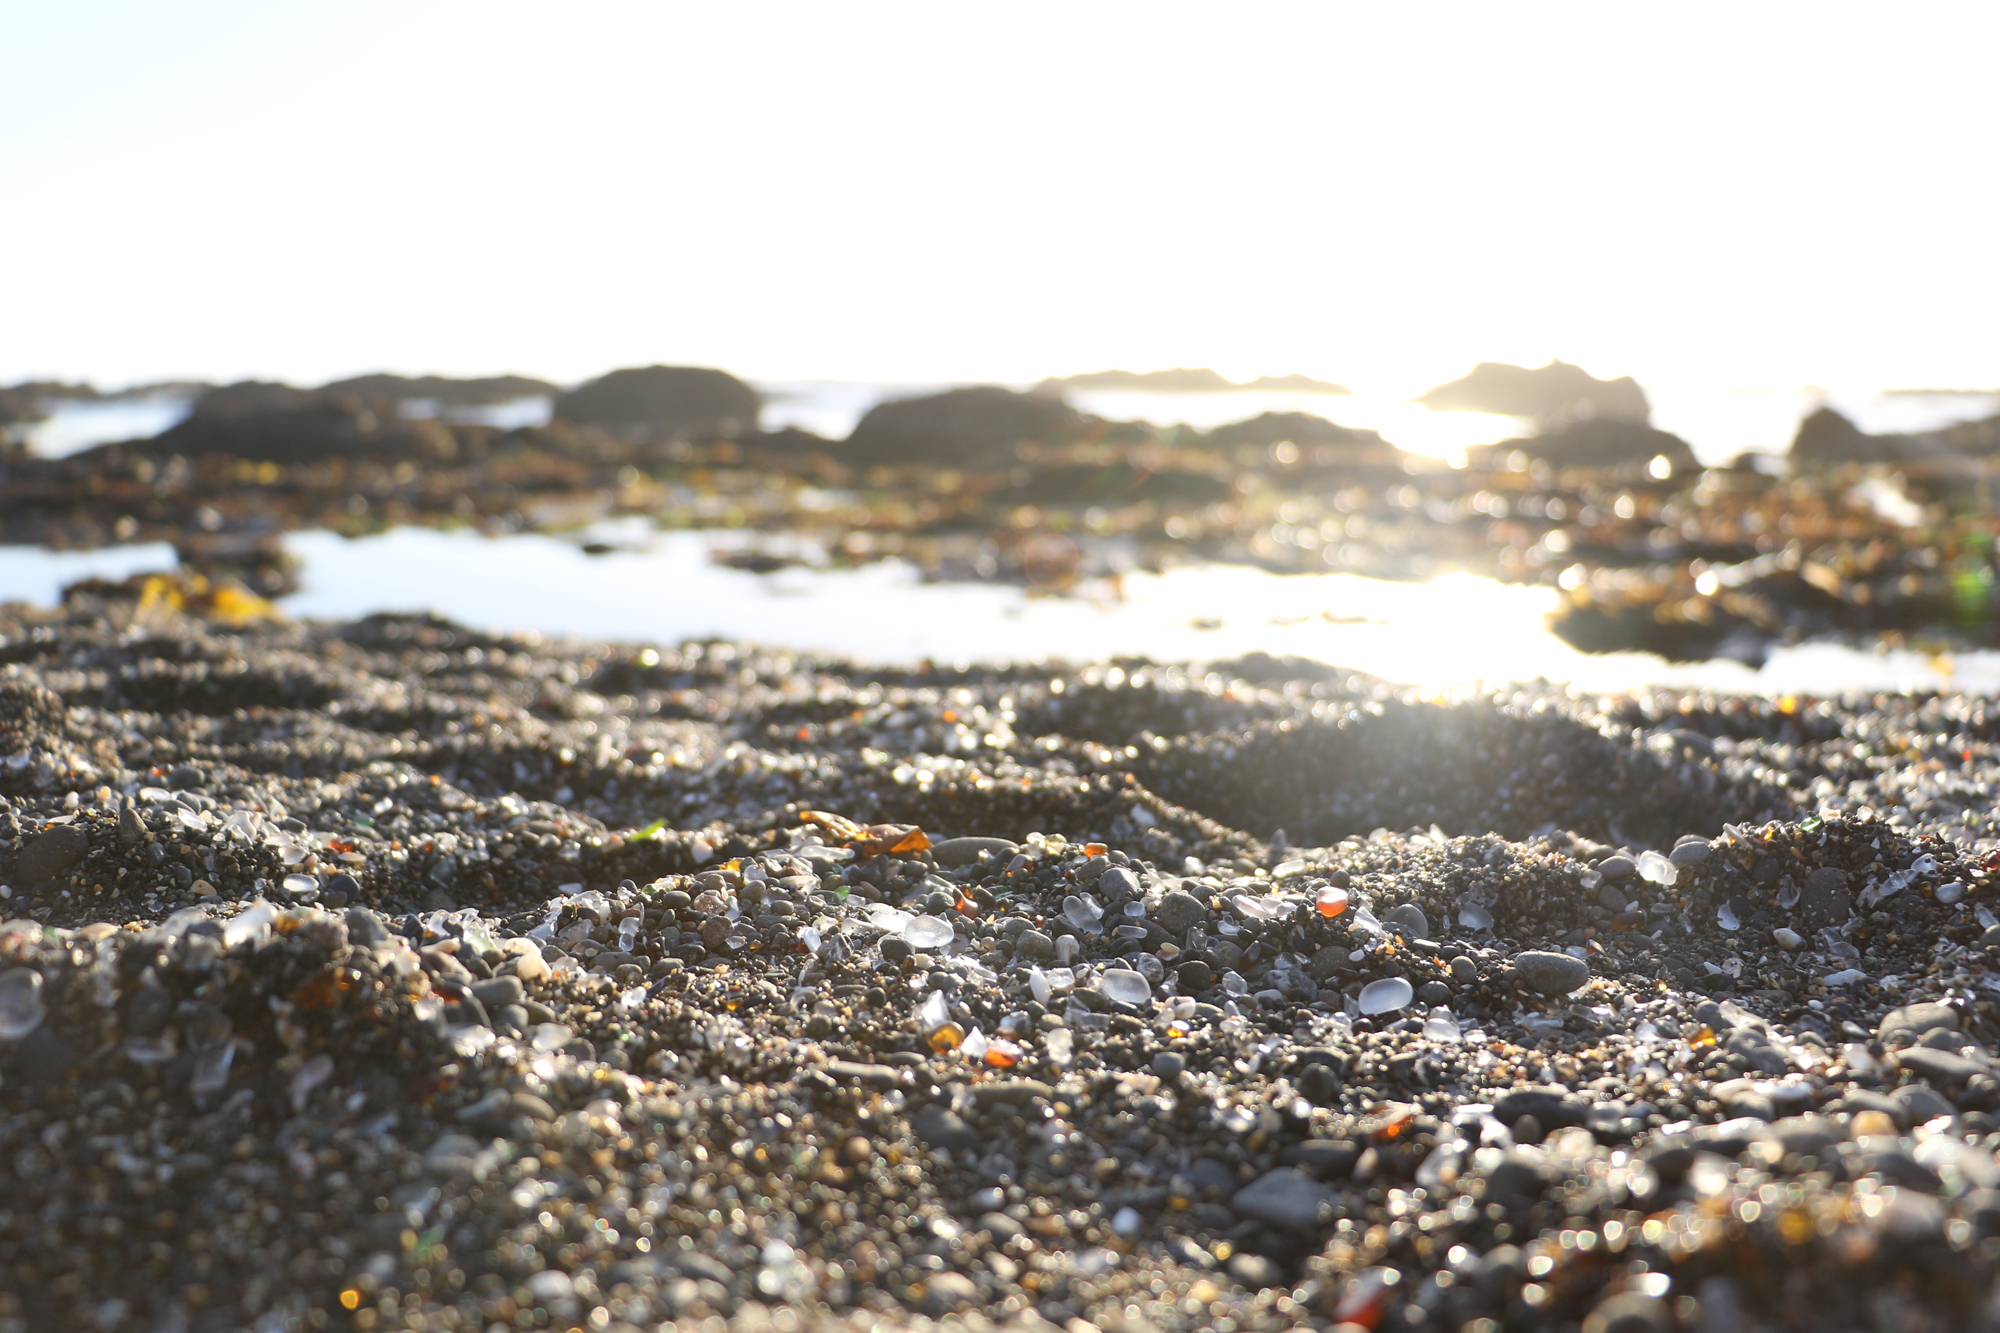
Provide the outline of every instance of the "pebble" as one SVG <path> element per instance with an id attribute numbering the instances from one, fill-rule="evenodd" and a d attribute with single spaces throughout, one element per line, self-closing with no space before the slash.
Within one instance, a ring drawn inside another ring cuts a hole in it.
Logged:
<path id="1" fill-rule="evenodd" d="M 28 841 L 16 859 L 13 875 L 22 884 L 33 886 L 65 874 L 81 862 L 91 849 L 87 830 L 72 824 L 53 826 Z"/>
<path id="2" fill-rule="evenodd" d="M 1413 939 L 1426 940 L 1430 939 L 1430 925 L 1423 911 L 1415 903 L 1404 903 L 1390 910 L 1382 919 L 1384 926 L 1399 929 Z"/>
<path id="3" fill-rule="evenodd" d="M 880 675 L 728 645 L 572 648 L 393 618 L 134 639 L 69 623 L 0 681 L 0 708 L 22 680 L 147 680 L 154 715 L 76 708 L 73 725 L 153 728 L 148 768 L 100 780 L 170 832 L 127 842 L 117 797 L 10 791 L 0 817 L 12 891 L 0 929 L 0 1112 L 11 1193 L 0 1226 L 23 1327 L 347 1326 L 353 1310 L 388 1311 L 375 1326 L 484 1327 L 539 1308 L 565 1327 L 733 1326 L 767 1318 L 937 1320 L 1008 1308 L 1049 1323 L 1193 1333 L 1226 1301 L 1236 1326 L 1595 1326 L 1661 1300 L 1703 1321 L 1732 1281 L 1748 1328 L 1758 1291 L 1816 1290 L 1865 1310 L 1884 1291 L 1927 1327 L 1961 1327 L 1942 1285 L 1900 1282 L 1899 1271 L 1949 1271 L 1984 1292 L 2000 1264 L 1976 1239 L 2000 1226 L 2000 1176 L 1987 1143 L 1999 1094 L 1980 997 L 1994 874 L 1925 808 L 1906 818 L 1888 781 L 1866 788 L 1881 817 L 1802 812 L 1758 775 L 1911 751 L 1880 728 L 1952 732 L 1955 695 L 1831 710 L 1824 737 L 1765 702 L 1669 692 L 1617 704 L 1532 690 L 1488 713 L 1316 680 L 1309 706 L 1276 686 L 1128 664 L 1116 690 L 1046 670 Z M 848 835 L 798 812 L 951 820 L 1011 834 L 998 847 L 849 855 Z M 1667 846 L 1678 827 L 1720 829 L 1697 864 L 1674 844 L 1675 884 L 1575 871 L 1608 850 L 1576 829 Z M 60 813 L 86 835 L 88 876 L 24 888 L 18 860 Z M 1859 888 L 1887 867 L 1924 867 L 1924 879 L 1862 913 L 1810 918 L 1803 881 Z M 1620 740 L 1642 722 L 1729 732 L 1731 745 L 1680 750 L 1689 779 Z M 770 709 L 811 679 L 813 746 L 773 748 Z M 258 708 L 222 723 L 193 705 L 247 658 Z M 498 719 L 499 755 L 474 728 L 420 767 L 396 748 L 478 714 Z M 200 733 L 199 787 L 144 795 L 174 748 Z M 1320 712 L 1340 719 L 1339 745 L 1264 751 L 1257 727 L 1314 738 Z M 856 786 L 879 754 L 930 767 L 925 783 Z M 1047 737 L 1137 735 L 1146 745 L 1047 758 Z M 936 734 L 997 734 L 1003 696 L 1021 739 L 959 755 Z M 1795 1245 L 1779 1230 L 1792 1211 L 1833 1224 L 1839 1245 Z M 1226 825 L 1251 809 L 1294 833 L 1282 851 Z M 1463 926 L 1433 945 L 1392 907 L 1392 902 Z M 1971 732 L 1965 809 L 1993 805 Z M 1377 831 L 1440 827 L 1537 829 L 1519 839 Z M 900 932 L 928 915 L 953 929 L 920 952 Z M 278 900 L 288 874 L 316 879 L 318 907 Z M 243 812 L 267 811 L 255 842 L 212 827 Z M 1103 913 L 1070 928 L 1063 899 L 1088 896 Z M 1626 1228 L 1660 1219 L 1668 1247 Z M 1922 884 L 1964 884 L 1957 905 Z"/>
<path id="4" fill-rule="evenodd" d="M 1281 1167 L 1266 1173 L 1233 1195 L 1229 1204 L 1236 1213 L 1282 1229 L 1300 1231 L 1316 1228 L 1332 1217 L 1339 1200 L 1314 1178 L 1294 1167 Z"/>
<path id="5" fill-rule="evenodd" d="M 1183 938 L 1192 927 L 1207 924 L 1211 915 L 1207 907 L 1192 894 L 1180 889 L 1175 889 L 1163 895 L 1152 915 L 1164 929 L 1177 938 Z"/>
<path id="6" fill-rule="evenodd" d="M 1545 951 L 1527 951 L 1516 955 L 1512 962 L 1518 975 L 1534 989 L 1546 995 L 1558 996 L 1572 993 L 1590 982 L 1591 972 L 1588 963 L 1564 953 Z"/>

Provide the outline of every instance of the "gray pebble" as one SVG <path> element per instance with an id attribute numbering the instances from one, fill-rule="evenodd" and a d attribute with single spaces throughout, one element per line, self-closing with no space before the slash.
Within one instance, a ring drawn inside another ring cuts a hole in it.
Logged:
<path id="1" fill-rule="evenodd" d="M 1279 1228 L 1301 1232 L 1315 1230 L 1333 1216 L 1338 1201 L 1324 1186 L 1304 1172 L 1292 1167 L 1280 1167 L 1265 1174 L 1232 1196 L 1231 1207 L 1239 1214 Z"/>
<path id="2" fill-rule="evenodd" d="M 1620 853 L 1608 857 L 1597 864 L 1595 868 L 1607 881 L 1628 878 L 1636 872 L 1636 862 L 1630 857 Z"/>
<path id="3" fill-rule="evenodd" d="M 1527 984 L 1544 994 L 1553 996 L 1569 994 L 1585 985 L 1590 979 L 1591 973 L 1588 963 L 1564 953 L 1541 951 L 1528 951 L 1517 955 L 1513 961 L 1516 971 Z"/>
<path id="4" fill-rule="evenodd" d="M 1207 921 L 1210 915 L 1206 906 L 1195 896 L 1183 890 L 1175 890 L 1164 895 L 1152 916 L 1162 927 L 1177 937 L 1184 937 L 1188 930 Z"/>
<path id="5" fill-rule="evenodd" d="M 83 860 L 89 850 L 89 835 L 84 829 L 75 825 L 55 825 L 29 841 L 16 860 L 14 872 L 18 882 L 30 885 L 53 879 L 71 869 Z"/>
<path id="6" fill-rule="evenodd" d="M 1669 854 L 1669 859 L 1676 867 L 1685 868 L 1703 863 L 1709 859 L 1712 850 L 1710 845 L 1705 839 L 1683 840 L 1675 845 Z"/>
<path id="7" fill-rule="evenodd" d="M 1016 945 L 1023 956 L 1040 961 L 1052 960 L 1055 956 L 1055 944 L 1050 936 L 1039 930 L 1029 929 L 1021 932 L 1016 939 Z"/>

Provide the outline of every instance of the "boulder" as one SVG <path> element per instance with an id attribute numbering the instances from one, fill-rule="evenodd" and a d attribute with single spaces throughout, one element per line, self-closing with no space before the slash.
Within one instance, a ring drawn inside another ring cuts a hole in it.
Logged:
<path id="1" fill-rule="evenodd" d="M 1978 428 L 1988 423 L 1970 423 L 1934 433 L 1874 435 L 1863 432 L 1853 421 L 1831 408 L 1821 407 L 1802 420 L 1791 446 L 1789 458 L 1796 471 L 1835 467 L 1847 464 L 1948 462 L 1960 456 L 1978 456 L 1992 452 L 1992 441 Z"/>
<path id="2" fill-rule="evenodd" d="M 1475 468 L 1500 468 L 1511 453 L 1518 452 L 1554 467 L 1610 467 L 1648 465 L 1656 457 L 1666 457 L 1675 474 L 1699 470 L 1700 465 L 1688 443 L 1674 434 L 1653 428 L 1640 420 L 1602 418 L 1572 421 L 1535 436 L 1508 440 L 1468 450 L 1468 465 Z"/>
<path id="3" fill-rule="evenodd" d="M 724 371 L 708 368 L 657 366 L 619 369 L 558 396 L 553 404 L 553 418 L 570 424 L 592 426 L 631 440 L 670 438 L 733 438 L 755 433 L 762 400 L 754 388 Z"/>
<path id="4" fill-rule="evenodd" d="M 408 421 L 397 416 L 394 401 L 347 392 L 302 389 L 280 383 L 247 381 L 212 389 L 198 399 L 188 417 L 159 436 L 134 446 L 148 453 L 211 454 L 286 464 L 312 463 L 340 457 L 389 456 L 449 459 L 457 450 L 449 429 L 434 421 Z"/>
<path id="5" fill-rule="evenodd" d="M 1630 377 L 1600 381 L 1576 365 L 1554 360 L 1539 369 L 1483 361 L 1463 378 L 1433 388 L 1415 400 L 1433 410 L 1482 412 L 1555 422 L 1608 419 L 1646 423 L 1651 409 L 1642 388 Z"/>
<path id="6" fill-rule="evenodd" d="M 462 379 L 432 375 L 410 377 L 391 373 L 371 373 L 322 385 L 321 393 L 356 395 L 365 399 L 386 399 L 393 402 L 428 401 L 443 407 L 470 407 L 489 406 L 533 397 L 552 396 L 559 392 L 558 385 L 518 374 Z"/>
<path id="7" fill-rule="evenodd" d="M 842 454 L 850 461 L 867 464 L 928 463 L 953 466 L 1004 460 L 1023 442 L 1054 444 L 1074 442 L 1087 432 L 1089 420 L 1056 397 L 1015 392 L 998 386 L 973 386 L 917 398 L 894 400 L 877 404 L 864 415 L 847 441 Z"/>

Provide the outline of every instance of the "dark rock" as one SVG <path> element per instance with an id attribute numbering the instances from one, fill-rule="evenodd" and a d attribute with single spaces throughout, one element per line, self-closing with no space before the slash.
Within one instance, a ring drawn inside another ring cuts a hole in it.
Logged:
<path id="1" fill-rule="evenodd" d="M 1263 450 L 1285 441 L 1300 447 L 1300 458 L 1289 470 L 1310 472 L 1363 473 L 1403 472 L 1404 452 L 1373 430 L 1344 427 L 1320 417 L 1302 412 L 1266 412 L 1252 419 L 1219 427 L 1209 434 L 1208 443 L 1214 447 L 1236 449 L 1247 447 Z"/>
<path id="2" fill-rule="evenodd" d="M 307 464 L 339 458 L 382 457 L 447 460 L 455 456 L 457 445 L 449 428 L 436 421 L 411 421 L 398 416 L 393 402 L 343 391 L 305 390 L 278 383 L 243 382 L 211 390 L 198 399 L 188 417 L 156 438 L 128 447 L 154 454 L 218 455 L 286 464 Z"/>
<path id="3" fill-rule="evenodd" d="M 33 886 L 56 878 L 72 869 L 84 859 L 90 848 L 89 835 L 85 829 L 76 825 L 54 825 L 30 840 L 15 861 L 14 874 L 23 884 Z"/>
<path id="4" fill-rule="evenodd" d="M 1797 909 L 1803 918 L 1815 925 L 1839 925 L 1849 918 L 1851 911 L 1847 873 L 1834 867 L 1818 867 L 1808 873 L 1804 880 Z"/>
<path id="5" fill-rule="evenodd" d="M 1300 1167 L 1324 1181 L 1343 1179 L 1351 1173 L 1362 1152 L 1358 1144 L 1350 1140 L 1320 1139 L 1304 1141 L 1287 1150 L 1284 1155 L 1284 1163 Z"/>
<path id="6" fill-rule="evenodd" d="M 397 404 L 417 401 L 433 403 L 444 408 L 461 408 L 499 405 L 528 398 L 552 396 L 559 392 L 557 384 L 516 374 L 462 379 L 431 375 L 413 377 L 389 373 L 371 373 L 329 383 L 320 387 L 319 393 L 353 395 L 366 400 L 386 400 Z"/>
<path id="7" fill-rule="evenodd" d="M 1959 1027 L 1959 1015 L 1949 1006 L 1934 1002 L 1919 1002 L 1890 1010 L 1878 1024 L 1877 1035 L 1888 1045 L 1892 1038 L 1915 1039 L 1935 1031 L 1954 1030 Z"/>
<path id="8" fill-rule="evenodd" d="M 1239 1214 L 1285 1230 L 1306 1231 L 1318 1228 L 1333 1217 L 1338 1200 L 1310 1175 L 1294 1167 L 1278 1167 L 1232 1195 L 1231 1206 Z"/>
<path id="9" fill-rule="evenodd" d="M 1588 983 L 1592 974 L 1588 963 L 1567 954 L 1548 951 L 1527 951 L 1515 956 L 1513 963 L 1516 973 L 1530 986 L 1541 993 L 1553 996 L 1570 994 Z"/>
<path id="10" fill-rule="evenodd" d="M 1606 881 L 1614 882 L 1628 878 L 1636 873 L 1636 863 L 1632 857 L 1619 853 L 1605 858 L 1596 865 L 1595 869 Z"/>
<path id="11" fill-rule="evenodd" d="M 1939 1050 L 1919 1045 L 1900 1052 L 1897 1057 L 1898 1065 L 1936 1087 L 1947 1090 L 1963 1088 L 1971 1079 L 1992 1072 L 1987 1065 L 1954 1052 Z"/>
<path id="12" fill-rule="evenodd" d="M 1644 423 L 1651 410 L 1641 387 L 1629 377 L 1600 381 L 1577 366 L 1554 359 L 1544 367 L 1532 368 L 1482 361 L 1461 379 L 1433 388 L 1415 400 L 1436 411 L 1469 411 L 1546 420 L 1614 420 Z"/>
<path id="13" fill-rule="evenodd" d="M 1086 419 L 1059 399 L 1020 393 L 994 386 L 975 386 L 918 398 L 891 401 L 876 405 L 861 418 L 842 451 L 853 463 L 927 463 L 952 466 L 1010 458 L 1016 446 L 1024 442 L 1067 443 L 1083 437 Z"/>
<path id="14" fill-rule="evenodd" d="M 1903 1107 L 1905 1119 L 1912 1125 L 1919 1125 L 1942 1116 L 1954 1114 L 1955 1107 L 1941 1095 L 1924 1084 L 1909 1084 L 1896 1089 L 1890 1095 L 1890 1099 Z"/>
<path id="15" fill-rule="evenodd" d="M 1175 970 L 1179 983 L 1179 988 L 1182 994 L 1196 994 L 1209 988 L 1213 983 L 1214 971 L 1211 965 L 1197 958 L 1191 958 L 1181 962 Z"/>
<path id="16" fill-rule="evenodd" d="M 1589 1103 L 1557 1090 L 1529 1088 L 1516 1090 L 1502 1095 L 1494 1104 L 1494 1117 L 1504 1124 L 1510 1125 L 1522 1116 L 1533 1116 L 1545 1130 L 1582 1126 L 1589 1111 Z"/>
<path id="17" fill-rule="evenodd" d="M 1441 1005 L 1450 1001 L 1452 993 L 1450 987 L 1442 982 L 1433 980 L 1425 983 L 1415 991 L 1418 999 L 1428 1005 Z"/>
<path id="18" fill-rule="evenodd" d="M 932 1103 L 920 1108 L 911 1118 L 912 1129 L 923 1143 L 934 1149 L 947 1149 L 955 1153 L 975 1152 L 984 1143 L 983 1136 L 960 1117 L 945 1107 Z"/>
<path id="19" fill-rule="evenodd" d="M 508 975 L 478 982 L 472 985 L 471 992 L 478 1001 L 490 1010 L 498 1006 L 519 1004 L 526 998 L 523 984 L 517 976 Z"/>
<path id="20" fill-rule="evenodd" d="M 619 369 L 559 396 L 552 407 L 555 419 L 573 424 L 594 426 L 624 438 L 642 440 L 665 438 L 732 438 L 755 431 L 762 400 L 752 387 L 727 372 L 711 368 L 657 366 Z"/>
<path id="21" fill-rule="evenodd" d="M 1536 436 L 1511 439 L 1467 450 L 1470 466 L 1496 467 L 1509 453 L 1518 452 L 1556 468 L 1638 468 L 1650 465 L 1653 459 L 1664 457 L 1675 476 L 1699 472 L 1700 464 L 1690 445 L 1679 436 L 1646 425 L 1642 420 L 1577 420 Z"/>
<path id="22" fill-rule="evenodd" d="M 1057 953 L 1053 939 L 1042 931 L 1030 929 L 1021 932 L 1016 941 L 1017 946 L 1023 956 L 1042 961 L 1052 960 Z"/>

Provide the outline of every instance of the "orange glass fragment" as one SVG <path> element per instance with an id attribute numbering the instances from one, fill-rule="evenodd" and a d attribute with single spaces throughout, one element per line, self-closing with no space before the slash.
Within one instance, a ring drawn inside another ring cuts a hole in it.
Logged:
<path id="1" fill-rule="evenodd" d="M 927 1040 L 932 1050 L 940 1054 L 955 1050 L 960 1046 L 964 1038 L 963 1030 L 956 1023 L 946 1022 L 930 1033 Z"/>
<path id="2" fill-rule="evenodd" d="M 1329 887 L 1321 890 L 1317 897 L 1317 908 L 1322 916 L 1331 919 L 1344 913 L 1349 903 L 1349 896 L 1346 891 L 1336 887 Z"/>
<path id="3" fill-rule="evenodd" d="M 1106 844 L 1098 842 L 1085 843 L 1084 850 L 1086 857 L 1095 857 L 1105 855 L 1108 850 Z"/>

